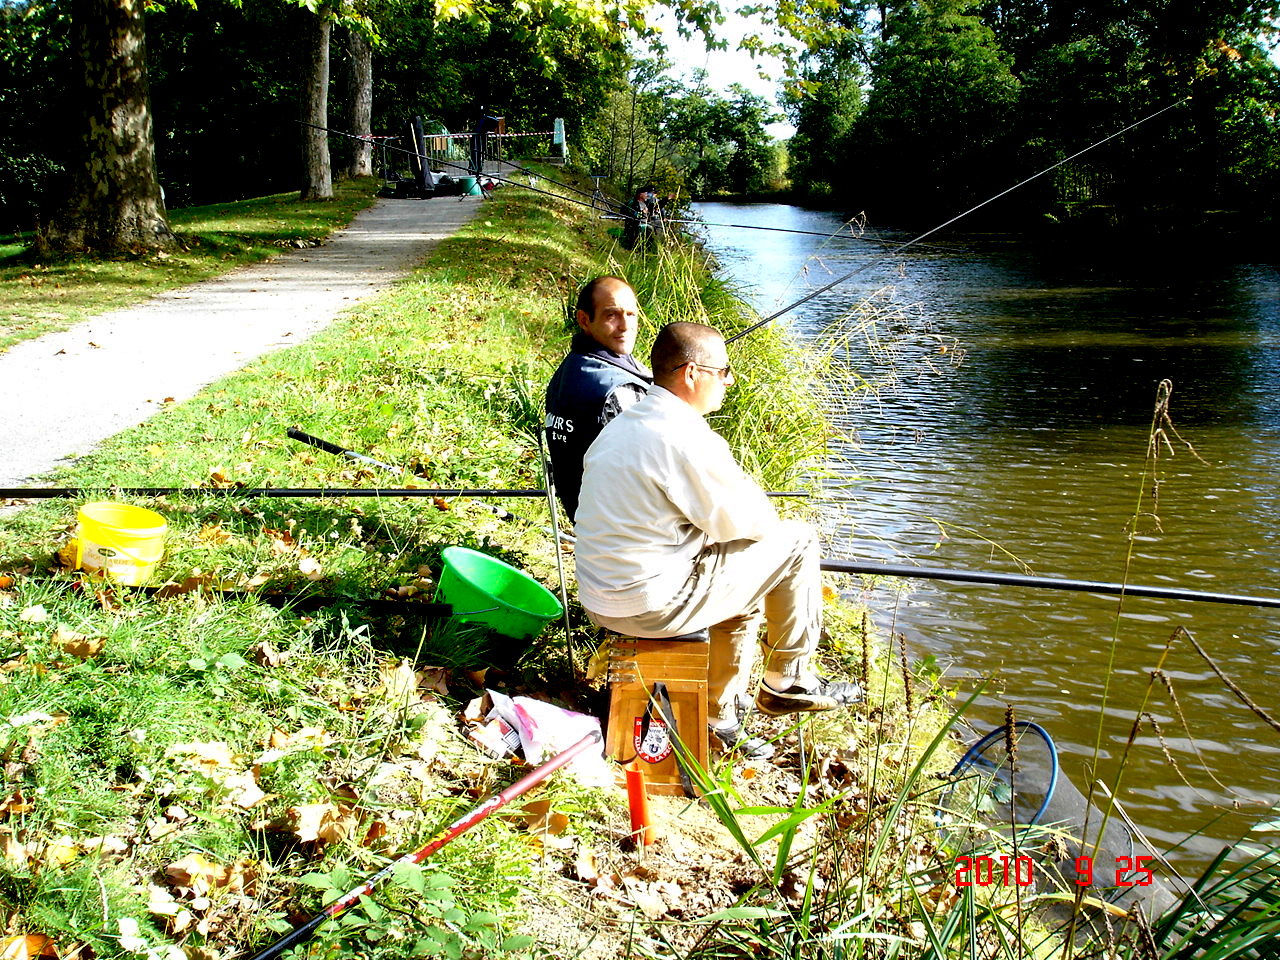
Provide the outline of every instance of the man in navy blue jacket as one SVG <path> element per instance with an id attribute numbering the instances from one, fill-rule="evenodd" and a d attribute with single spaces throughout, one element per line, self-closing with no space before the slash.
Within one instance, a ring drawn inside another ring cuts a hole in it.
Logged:
<path id="1" fill-rule="evenodd" d="M 576 517 L 584 454 L 605 424 L 644 396 L 652 382 L 652 375 L 631 356 L 638 329 L 638 309 L 635 293 L 625 280 L 610 275 L 594 279 L 582 287 L 575 306 L 575 317 L 580 329 L 573 337 L 570 351 L 549 382 L 546 395 L 546 427 L 556 491 L 570 519 Z"/>

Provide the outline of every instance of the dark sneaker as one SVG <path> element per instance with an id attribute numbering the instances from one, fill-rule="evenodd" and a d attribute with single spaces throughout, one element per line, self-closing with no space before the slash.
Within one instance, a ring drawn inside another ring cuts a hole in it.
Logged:
<path id="1" fill-rule="evenodd" d="M 774 745 L 762 738 L 747 735 L 740 724 L 736 723 L 727 727 L 710 726 L 711 733 L 723 746 L 726 751 L 733 750 L 752 760 L 767 760 L 773 757 L 775 750 Z"/>
<path id="2" fill-rule="evenodd" d="M 762 713 L 775 716 L 793 713 L 826 711 L 861 702 L 863 698 L 862 688 L 854 683 L 818 678 L 817 684 L 810 688 L 793 686 L 783 691 L 774 690 L 766 683 L 761 683 L 756 699 L 756 706 Z"/>

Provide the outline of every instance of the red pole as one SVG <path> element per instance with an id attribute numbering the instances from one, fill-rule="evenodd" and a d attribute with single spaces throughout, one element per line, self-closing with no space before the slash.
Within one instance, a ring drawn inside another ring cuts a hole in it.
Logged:
<path id="1" fill-rule="evenodd" d="M 393 861 L 370 877 L 361 885 L 324 907 L 322 911 L 303 925 L 251 958 L 251 960 L 269 960 L 308 939 L 323 922 L 342 913 L 361 897 L 369 894 L 401 864 L 417 864 L 428 858 L 453 839 L 544 780 L 554 772 L 567 764 L 589 747 L 600 742 L 602 738 L 598 730 L 593 732 L 504 789 L 486 800 L 444 828 L 423 846 Z"/>

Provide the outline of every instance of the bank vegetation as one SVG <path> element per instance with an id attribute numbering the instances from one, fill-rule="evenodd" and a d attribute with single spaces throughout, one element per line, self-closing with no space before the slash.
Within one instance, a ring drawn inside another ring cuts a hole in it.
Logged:
<path id="1" fill-rule="evenodd" d="M 569 634 L 553 623 L 527 652 L 481 629 L 429 616 L 445 545 L 466 545 L 512 562 L 554 588 L 558 565 L 540 501 L 501 500 L 511 519 L 464 498 L 252 499 L 225 494 L 242 487 L 539 487 L 540 392 L 572 333 L 569 305 L 578 283 L 606 270 L 628 276 L 645 306 L 641 353 L 661 323 L 691 318 L 734 331 L 748 322 L 742 303 L 711 274 L 700 250 L 681 243 L 630 256 L 582 205 L 507 187 L 408 280 L 305 343 L 266 357 L 107 443 L 55 480 L 93 492 L 75 500 L 11 504 L 0 520 L 0 798 L 0 921 L 13 956 L 215 958 L 252 955 L 522 772 L 467 741 L 459 713 L 487 687 L 602 716 L 606 692 L 580 679 L 598 637 L 573 603 Z M 872 637 L 863 612 L 840 596 L 852 583 L 828 583 L 826 666 L 867 685 L 867 704 L 829 716 L 759 722 L 780 747 L 776 764 L 718 757 L 701 778 L 706 801 L 654 800 L 659 842 L 636 848 L 622 792 L 561 777 L 390 881 L 318 932 L 294 957 L 1061 957 L 1065 942 L 1036 919 L 1037 897 L 1019 887 L 958 886 L 946 794 L 957 705 L 929 669 Z M 739 384 L 716 424 L 767 486 L 788 489 L 811 477 L 830 435 L 821 408 L 822 357 L 804 355 L 777 329 L 766 329 L 732 357 Z M 111 586 L 65 569 L 78 504 L 139 485 L 191 487 L 192 493 L 137 501 L 166 517 L 169 543 L 153 591 Z M 1223 930 L 1275 922 L 1274 885 L 1240 908 L 1194 906 L 1155 932 L 1114 922 L 1112 948 L 1131 956 L 1262 956 L 1245 952 L 1196 952 Z M 292 425 L 405 469 L 393 479 L 287 439 Z M 1155 935 L 1171 949 L 1142 954 Z"/>

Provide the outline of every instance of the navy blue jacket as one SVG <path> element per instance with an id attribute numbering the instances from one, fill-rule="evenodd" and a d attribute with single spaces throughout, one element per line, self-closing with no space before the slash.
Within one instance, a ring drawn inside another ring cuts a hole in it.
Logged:
<path id="1" fill-rule="evenodd" d="M 612 352 L 580 330 L 572 340 L 571 351 L 558 368 L 548 384 L 546 395 L 546 430 L 553 477 L 558 495 L 570 519 L 576 515 L 585 452 L 604 425 L 647 393 L 653 377 L 630 356 Z"/>

